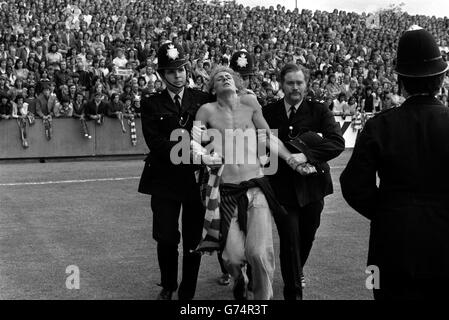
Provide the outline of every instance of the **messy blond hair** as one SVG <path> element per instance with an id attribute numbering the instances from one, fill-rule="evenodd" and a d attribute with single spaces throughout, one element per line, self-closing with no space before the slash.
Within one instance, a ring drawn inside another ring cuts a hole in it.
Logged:
<path id="1" fill-rule="evenodd" d="M 214 68 L 212 72 L 211 71 L 210 79 L 207 86 L 208 91 L 212 96 L 213 87 L 214 89 L 215 79 L 216 75 L 221 72 L 226 72 L 230 74 L 233 78 L 235 85 L 237 89 L 237 93 L 238 93 L 244 89 L 243 85 L 243 81 L 239 74 L 235 72 L 235 71 L 228 67 L 223 66 L 219 66 L 215 68 Z"/>

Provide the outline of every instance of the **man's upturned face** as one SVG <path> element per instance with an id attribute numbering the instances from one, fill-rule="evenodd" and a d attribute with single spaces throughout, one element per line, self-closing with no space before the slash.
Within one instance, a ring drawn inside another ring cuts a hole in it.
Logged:
<path id="1" fill-rule="evenodd" d="M 213 91 L 214 89 L 216 95 L 218 95 L 223 92 L 230 90 L 237 91 L 237 90 L 233 76 L 229 73 L 225 71 L 216 74 L 214 78 L 214 82 Z"/>
<path id="2" fill-rule="evenodd" d="M 288 72 L 285 76 L 283 81 L 281 84 L 283 92 L 284 92 L 286 101 L 291 105 L 294 105 L 300 102 L 305 97 L 307 85 L 303 71 L 294 71 L 292 72 Z"/>

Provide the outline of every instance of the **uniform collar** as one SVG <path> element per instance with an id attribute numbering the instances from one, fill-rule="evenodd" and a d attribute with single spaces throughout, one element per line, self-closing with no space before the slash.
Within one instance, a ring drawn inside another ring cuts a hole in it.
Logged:
<path id="1" fill-rule="evenodd" d="M 182 105 L 182 101 L 184 93 L 184 87 L 178 94 L 178 95 L 180 98 L 180 102 Z M 167 89 L 168 93 L 169 93 L 170 97 L 171 98 L 174 103 L 175 101 L 175 99 L 174 98 L 176 94 Z"/>
<path id="2" fill-rule="evenodd" d="M 290 112 L 291 106 L 284 98 L 284 104 L 287 116 Z M 295 110 L 295 114 L 297 112 L 299 108 L 303 101 L 302 99 L 298 104 L 294 105 Z"/>

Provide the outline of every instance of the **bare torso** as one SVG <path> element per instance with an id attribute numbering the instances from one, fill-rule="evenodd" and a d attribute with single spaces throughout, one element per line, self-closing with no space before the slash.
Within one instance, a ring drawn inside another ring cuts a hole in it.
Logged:
<path id="1" fill-rule="evenodd" d="M 228 106 L 222 106 L 217 102 L 210 103 L 203 106 L 203 112 L 210 137 L 215 134 L 210 129 L 214 129 L 221 134 L 221 139 L 214 138 L 212 143 L 215 151 L 223 157 L 225 165 L 223 170 L 222 179 L 224 183 L 238 183 L 254 178 L 263 176 L 262 169 L 257 154 L 257 131 L 253 119 L 255 112 L 255 108 L 261 107 L 253 104 L 252 99 L 247 99 L 244 97 L 239 97 L 237 106 L 232 108 Z"/>

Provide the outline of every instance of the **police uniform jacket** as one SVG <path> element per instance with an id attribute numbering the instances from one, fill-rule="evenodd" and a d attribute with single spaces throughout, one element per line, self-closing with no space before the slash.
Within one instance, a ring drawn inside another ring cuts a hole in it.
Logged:
<path id="1" fill-rule="evenodd" d="M 142 128 L 144 137 L 150 152 L 145 161 L 145 166 L 143 171 L 138 189 L 140 193 L 155 195 L 178 200 L 197 195 L 199 191 L 195 178 L 194 171 L 199 168 L 190 164 L 173 164 L 170 158 L 171 148 L 179 142 L 170 140 L 170 136 L 173 130 L 178 129 L 183 129 L 190 133 L 192 128 L 196 113 L 200 106 L 208 102 L 209 98 L 208 94 L 194 89 L 184 88 L 181 111 L 178 110 L 171 97 L 166 89 L 158 93 L 144 95 L 141 102 L 142 116 Z"/>
<path id="2" fill-rule="evenodd" d="M 449 168 L 449 109 L 441 104 L 436 98 L 428 96 L 414 96 L 407 99 L 400 107 L 388 109 L 367 121 L 357 140 L 352 156 L 340 178 L 343 196 L 354 209 L 371 221 L 371 230 L 369 244 L 368 264 L 379 266 L 380 277 L 397 272 L 409 278 L 448 277 L 449 263 Z M 376 184 L 376 172 L 380 179 L 380 185 Z"/>
<path id="3" fill-rule="evenodd" d="M 278 130 L 278 138 L 285 144 L 291 140 L 300 139 L 304 136 L 308 136 L 312 133 L 316 134 L 320 133 L 322 137 L 318 143 L 314 143 L 313 146 L 306 143 L 301 143 L 302 146 L 301 150 L 289 148 L 291 152 L 296 153 L 301 152 L 305 154 L 309 162 L 319 168 L 317 173 L 306 176 L 302 176 L 298 173 L 294 173 L 284 160 L 279 160 L 279 165 L 276 174 L 270 176 L 270 181 L 281 204 L 302 207 L 312 202 L 320 200 L 333 192 L 333 188 L 328 161 L 338 156 L 344 149 L 344 140 L 342 136 L 340 126 L 336 121 L 331 111 L 323 104 L 315 101 L 307 100 L 303 100 L 291 122 L 290 123 L 285 110 L 284 98 L 274 103 L 267 105 L 263 110 L 263 114 L 270 128 Z"/>

